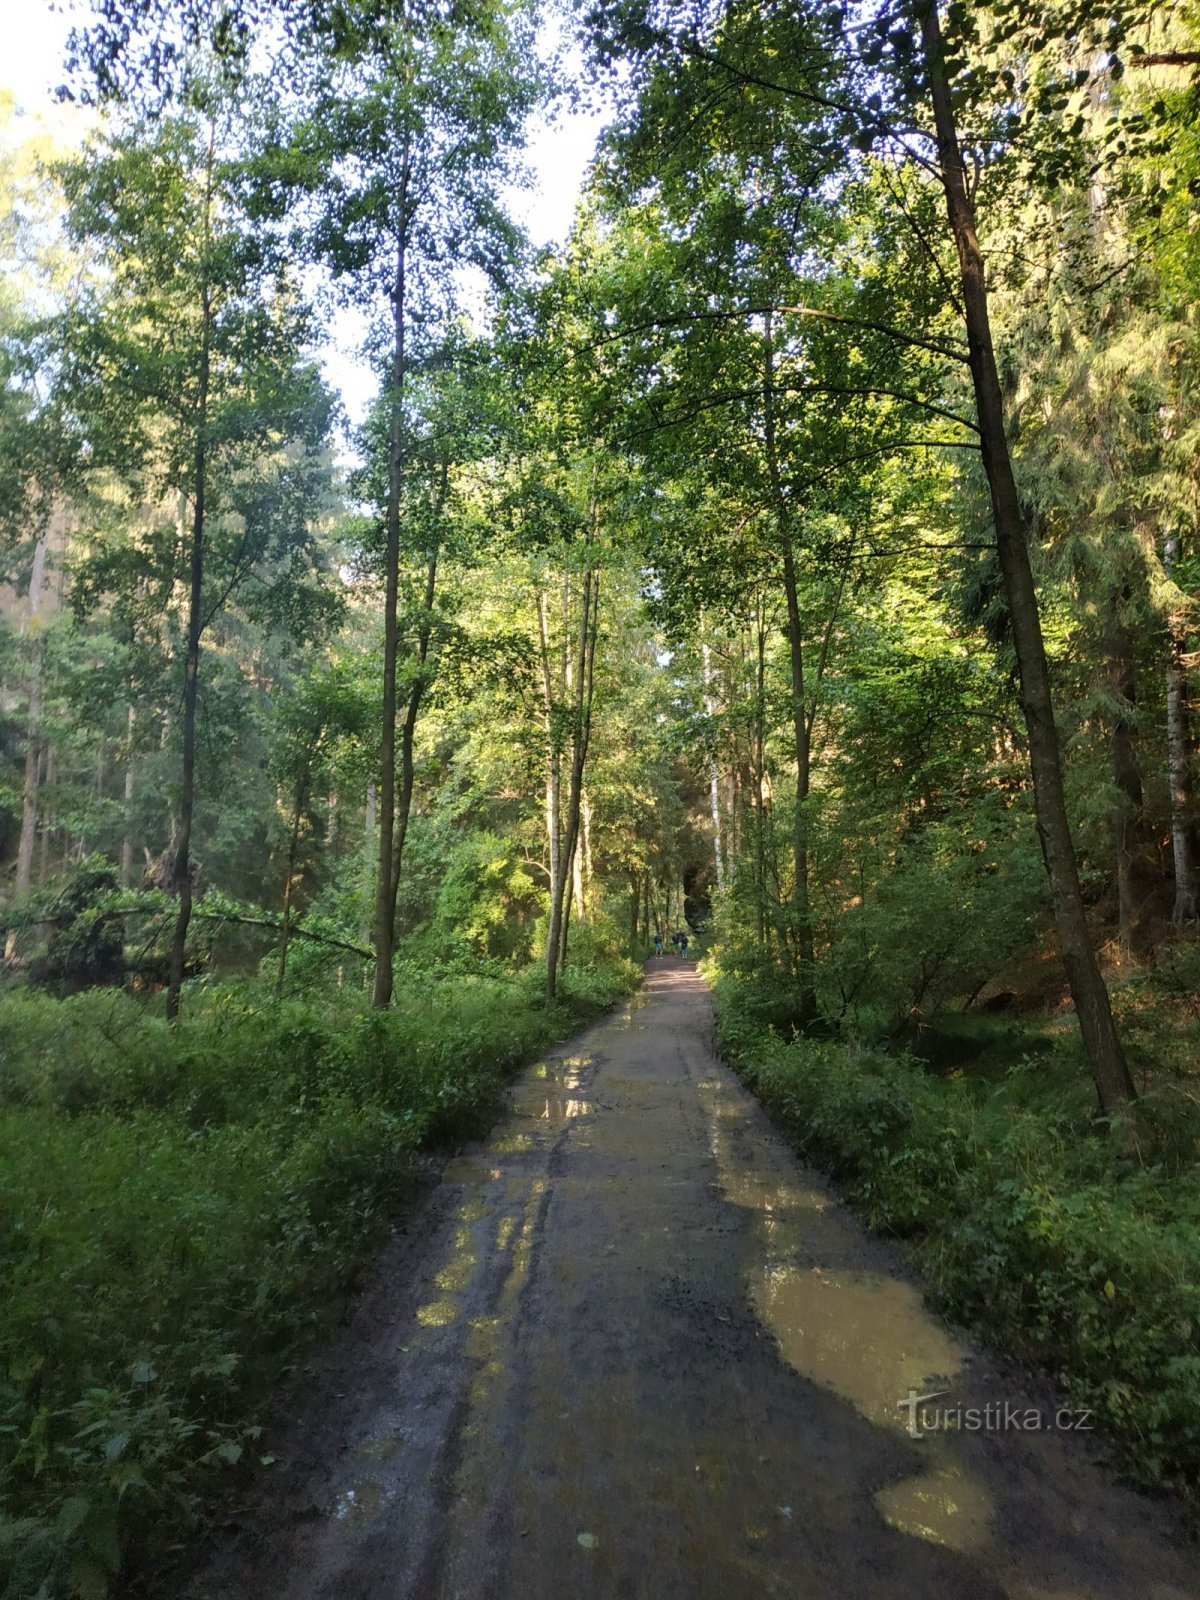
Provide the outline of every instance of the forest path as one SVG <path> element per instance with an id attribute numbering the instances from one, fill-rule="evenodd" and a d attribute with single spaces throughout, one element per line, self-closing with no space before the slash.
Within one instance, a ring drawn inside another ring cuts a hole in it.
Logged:
<path id="1" fill-rule="evenodd" d="M 938 1433 L 914 1440 L 896 1403 L 910 1391 L 949 1390 L 944 1405 L 1054 1406 L 1040 1386 L 972 1349 L 929 1313 L 891 1246 L 869 1235 L 794 1156 L 712 1050 L 711 996 L 693 966 L 667 957 L 650 963 L 644 993 L 516 1081 L 511 1109 L 490 1138 L 456 1160 L 392 1246 L 316 1387 L 282 1429 L 272 1481 L 198 1591 L 228 1600 L 712 1600 L 938 1600 L 1110 1600 L 1180 1600 L 1200 1594 L 1194 1563 L 1169 1543 L 1157 1508 L 1111 1483 L 1082 1438 L 1059 1432 Z"/>

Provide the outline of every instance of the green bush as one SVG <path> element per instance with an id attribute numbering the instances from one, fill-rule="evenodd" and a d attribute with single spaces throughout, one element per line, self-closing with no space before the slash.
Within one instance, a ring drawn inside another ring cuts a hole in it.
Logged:
<path id="1" fill-rule="evenodd" d="M 507 1074 L 633 986 L 633 968 L 615 964 L 589 971 L 568 969 L 556 1004 L 546 1005 L 537 974 L 442 978 L 401 972 L 392 1010 L 382 1014 L 337 990 L 277 1005 L 254 986 L 197 985 L 178 1028 L 121 991 L 89 991 L 60 1001 L 27 989 L 0 1000 L 0 1596 L 106 1595 L 128 1557 L 151 1560 L 165 1529 L 175 1537 L 219 1472 L 254 1448 L 254 1414 L 298 1343 L 313 1334 L 331 1292 L 353 1280 L 397 1205 L 414 1149 L 482 1127 Z"/>
<path id="2" fill-rule="evenodd" d="M 1091 1408 L 1120 1446 L 1131 1478 L 1148 1487 L 1170 1487 L 1195 1502 L 1200 1495 L 1200 1178 L 1195 1165 L 1195 1107 L 1152 1095 L 1142 1104 L 1136 1129 L 1100 1125 L 1069 1048 L 1060 1062 L 1017 1065 L 999 1084 L 934 1076 L 909 1057 L 764 1032 L 757 1022 L 760 1004 L 743 986 L 718 979 L 723 1044 L 728 1056 L 796 1147 L 836 1175 L 872 1226 L 910 1239 L 937 1300 L 950 1314 L 977 1325 L 994 1343 L 1050 1371 L 1077 1404 Z"/>

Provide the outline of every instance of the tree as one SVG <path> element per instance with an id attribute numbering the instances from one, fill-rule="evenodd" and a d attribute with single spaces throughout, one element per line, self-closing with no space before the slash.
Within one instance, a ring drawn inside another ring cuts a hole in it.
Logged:
<path id="1" fill-rule="evenodd" d="M 409 465 L 408 375 L 412 365 L 453 318 L 465 267 L 497 279 L 514 256 L 518 237 L 495 197 L 528 111 L 541 91 L 532 64 L 531 14 L 526 7 L 485 9 L 465 29 L 451 12 L 434 4 L 386 9 L 356 4 L 312 15 L 311 44 L 303 63 L 305 96 L 298 114 L 280 113 L 275 142 L 258 171 L 257 203 L 266 214 L 298 216 L 297 236 L 375 319 L 388 345 L 384 383 L 388 420 L 386 496 L 383 507 L 384 646 L 378 865 L 374 935 L 377 956 L 375 1004 L 386 1007 L 391 998 L 396 906 L 410 776 L 403 769 L 397 794 L 398 667 L 400 650 L 398 613 L 405 481 Z M 426 610 L 436 592 L 437 555 L 430 555 Z M 420 705 L 410 697 L 405 729 Z M 401 766 L 412 734 L 401 735 Z"/>
<path id="2" fill-rule="evenodd" d="M 64 172 L 73 235 L 103 253 L 110 278 L 71 317 L 61 384 L 94 475 L 106 474 L 174 513 L 171 535 L 156 541 L 156 554 L 186 595 L 179 659 L 181 678 L 179 813 L 172 847 L 171 885 L 180 902 L 169 957 L 168 1012 L 177 1015 L 193 901 L 192 843 L 197 781 L 197 728 L 203 635 L 214 619 L 270 556 L 280 561 L 279 583 L 292 588 L 305 559 L 330 410 L 316 375 L 300 358 L 309 330 L 276 240 L 252 226 L 239 202 L 246 104 L 225 101 L 213 87 L 190 108 L 151 123 L 135 120 L 93 145 Z"/>

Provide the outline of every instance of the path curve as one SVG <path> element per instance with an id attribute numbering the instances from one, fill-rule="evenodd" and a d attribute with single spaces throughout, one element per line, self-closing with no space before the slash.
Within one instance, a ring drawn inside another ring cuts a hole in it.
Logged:
<path id="1" fill-rule="evenodd" d="M 327 1358 L 319 1396 L 301 1399 L 282 1429 L 266 1503 L 253 1507 L 198 1591 L 217 1600 L 943 1600 L 1196 1600 L 1195 1560 L 1170 1543 L 1161 1510 L 1110 1481 L 1087 1441 L 1063 1432 L 939 1432 L 913 1440 L 897 1402 L 910 1391 L 944 1390 L 946 1407 L 1049 1408 L 1054 1402 L 1036 1381 L 1008 1373 L 928 1313 L 892 1247 L 870 1236 L 788 1149 L 754 1102 L 713 1055 L 711 996 L 693 966 L 668 958 L 650 963 L 642 994 L 515 1081 L 511 1108 L 490 1139 L 457 1158 L 385 1256 L 351 1324 Z"/>

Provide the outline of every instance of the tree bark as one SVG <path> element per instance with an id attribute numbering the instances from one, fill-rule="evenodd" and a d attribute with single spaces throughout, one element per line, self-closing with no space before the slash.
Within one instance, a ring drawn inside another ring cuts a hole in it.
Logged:
<path id="1" fill-rule="evenodd" d="M 399 228 L 397 234 L 392 298 L 393 342 L 390 369 L 390 404 L 387 499 L 385 519 L 385 592 L 378 851 L 374 937 L 376 961 L 372 1004 L 383 1009 L 390 1004 L 393 987 L 394 920 L 396 875 L 394 858 L 396 783 L 397 668 L 399 641 L 398 613 L 401 500 L 405 460 L 403 402 L 406 371 L 406 318 L 407 300 L 408 190 L 410 171 L 410 134 L 405 130 L 398 201 Z"/>
<path id="2" fill-rule="evenodd" d="M 1029 744 L 1038 832 L 1049 881 L 1060 951 L 1102 1110 L 1112 1111 L 1135 1099 L 1135 1092 L 1086 921 L 1064 791 L 1060 752 L 1035 586 L 1005 429 L 1002 396 L 991 334 L 985 270 L 954 119 L 937 4 L 926 0 L 918 7 L 923 55 L 935 123 L 940 171 L 959 262 L 968 345 L 983 463 L 989 486 L 998 553 L 1007 598 Z"/>
<path id="3" fill-rule="evenodd" d="M 1194 791 L 1189 724 L 1187 672 L 1184 663 L 1186 628 L 1180 608 L 1172 605 L 1167 616 L 1166 713 L 1173 863 L 1175 887 L 1173 919 L 1177 924 L 1200 918 L 1200 875 L 1197 864 L 1197 848 L 1194 815 Z M 1169 532 L 1164 541 L 1163 570 L 1171 580 L 1179 554 L 1179 536 Z"/>
<path id="4" fill-rule="evenodd" d="M 811 744 L 805 680 L 803 626 L 800 610 L 791 521 L 779 464 L 774 414 L 774 360 L 772 322 L 767 316 L 764 345 L 764 437 L 781 550 L 787 615 L 794 751 L 796 767 L 793 831 L 793 925 L 797 987 L 797 1019 L 802 1026 L 811 1022 L 816 1014 L 815 981 L 816 973 L 815 948 L 811 913 L 807 807 L 811 783 Z"/>
<path id="5" fill-rule="evenodd" d="M 166 1012 L 171 1021 L 178 1017 L 193 899 L 190 848 L 194 817 L 196 734 L 200 650 L 203 625 L 202 602 L 204 568 L 207 477 L 207 433 L 214 306 L 207 274 L 207 257 L 210 244 L 215 133 L 212 128 L 208 142 L 204 220 L 205 273 L 201 291 L 201 341 L 199 357 L 192 484 L 192 517 L 188 612 L 182 721 L 182 762 L 179 829 L 176 838 L 173 871 L 173 888 L 179 900 L 170 954 Z"/>
<path id="6" fill-rule="evenodd" d="M 549 633 L 544 592 L 539 588 L 536 594 L 536 605 L 539 629 L 540 660 L 547 750 L 544 815 L 547 844 L 550 906 L 554 906 L 558 898 L 559 853 L 561 830 L 561 756 L 556 725 L 554 688 L 550 659 Z"/>
<path id="7" fill-rule="evenodd" d="M 723 894 L 725 886 L 725 865 L 723 849 L 721 805 L 720 800 L 720 776 L 714 742 L 710 747 L 708 759 L 709 773 L 709 800 L 713 829 L 714 870 L 718 896 Z M 712 693 L 711 651 L 706 639 L 702 644 L 702 665 L 705 712 L 710 724 L 715 716 L 715 700 Z"/>
<path id="8" fill-rule="evenodd" d="M 133 835 L 133 805 L 135 793 L 134 736 L 136 721 L 136 709 L 131 704 L 127 709 L 127 728 L 125 752 L 125 766 L 123 790 L 124 808 L 124 829 L 121 848 L 120 869 L 121 883 L 130 887 L 133 877 L 134 842 Z"/>
<path id="9" fill-rule="evenodd" d="M 38 805 L 44 749 L 41 726 L 43 698 L 44 645 L 41 608 L 49 535 L 44 529 L 36 538 L 30 576 L 28 629 L 30 637 L 30 655 L 25 734 L 26 742 L 22 790 L 22 810 L 14 886 L 17 896 L 28 894 L 32 887 L 33 866 L 38 830 Z M 18 936 L 15 929 L 10 929 L 5 938 L 4 958 L 11 961 L 17 951 Z"/>
<path id="10" fill-rule="evenodd" d="M 547 997 L 555 997 L 558 971 L 565 962 L 567 917 L 564 913 L 564 905 L 579 828 L 582 785 L 589 741 L 595 645 L 599 595 L 599 574 L 590 567 L 584 577 L 575 672 L 571 757 L 566 814 L 559 854 L 559 865 L 554 897 L 551 904 L 546 955 Z M 599 509 L 593 507 L 593 538 Z"/>
<path id="11" fill-rule="evenodd" d="M 290 831 L 285 868 L 285 881 L 282 902 L 279 961 L 276 990 L 277 999 L 282 999 L 285 985 L 291 927 L 291 916 L 296 865 L 303 812 L 308 800 L 304 787 L 296 793 L 293 823 Z"/>
<path id="12" fill-rule="evenodd" d="M 416 672 L 409 693 L 401 736 L 401 781 L 396 816 L 393 846 L 393 873 L 391 889 L 391 917 L 394 925 L 395 909 L 402 867 L 403 852 L 409 825 L 414 787 L 414 754 L 415 732 L 420 709 L 427 686 L 426 670 L 432 641 L 433 609 L 439 560 L 439 545 L 435 541 L 428 555 L 422 619 L 419 627 L 416 657 Z"/>
<path id="13" fill-rule="evenodd" d="M 31 890 L 34 852 L 37 834 L 38 799 L 42 754 L 41 719 L 43 707 L 43 683 L 44 649 L 42 603 L 48 547 L 48 533 L 42 530 L 36 541 L 30 574 L 28 628 L 30 639 L 30 669 L 27 694 L 26 748 L 22 794 L 22 818 L 16 867 L 15 889 L 19 896 Z"/>

